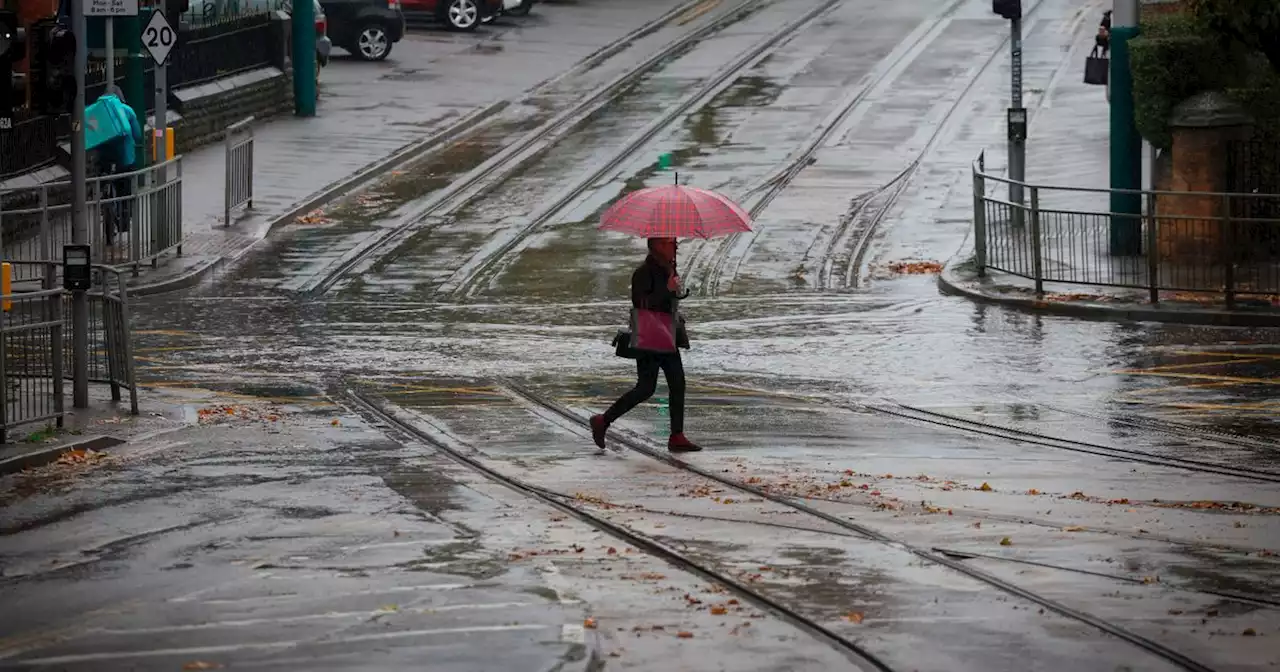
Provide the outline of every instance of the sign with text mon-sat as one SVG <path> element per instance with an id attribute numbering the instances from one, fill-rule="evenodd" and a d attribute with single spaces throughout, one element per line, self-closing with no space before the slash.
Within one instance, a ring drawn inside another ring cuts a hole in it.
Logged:
<path id="1" fill-rule="evenodd" d="M 139 12 L 139 0 L 84 0 L 84 12 L 87 17 L 124 17 L 137 16 Z"/>

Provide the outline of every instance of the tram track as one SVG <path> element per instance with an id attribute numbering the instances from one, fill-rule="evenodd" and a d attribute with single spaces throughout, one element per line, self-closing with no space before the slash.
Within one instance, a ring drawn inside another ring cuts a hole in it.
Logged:
<path id="1" fill-rule="evenodd" d="M 949 414 L 894 402 L 886 404 L 865 404 L 852 408 L 955 430 L 1068 451 L 1134 462 L 1269 483 L 1280 483 L 1280 472 L 1244 467 L 1230 467 L 1206 461 L 1166 456 L 1148 451 L 1113 447 L 1089 442 L 1062 438 L 982 421 L 972 420 Z"/>
<path id="2" fill-rule="evenodd" d="M 852 533 L 858 537 L 910 554 L 926 562 L 948 568 L 1006 594 L 1034 603 L 1045 609 L 1120 639 L 1183 669 L 1198 672 L 1211 672 L 1211 668 L 1155 641 L 1100 618 L 1074 609 L 1051 598 L 1023 588 L 929 548 L 917 546 L 889 536 L 869 526 L 847 520 L 805 504 L 792 497 L 777 494 L 685 461 L 654 445 L 644 437 L 612 428 L 608 436 L 629 450 L 737 491 L 784 506 Z M 591 431 L 588 419 L 557 403 L 509 382 L 504 382 L 498 389 L 550 422 L 565 421 L 572 423 L 585 438 Z"/>
<path id="3" fill-rule="evenodd" d="M 772 33 L 716 72 L 698 87 L 630 137 L 620 149 L 588 171 L 532 214 L 522 227 L 512 232 L 500 244 L 482 248 L 442 284 L 440 291 L 452 301 L 468 298 L 497 271 L 505 258 L 519 247 L 530 235 L 555 219 L 562 211 L 661 133 L 692 110 L 700 109 L 740 78 L 741 74 L 754 66 L 787 40 L 841 4 L 844 0 L 822 0 L 810 9 Z"/>
<path id="4" fill-rule="evenodd" d="M 843 402 L 832 398 L 765 390 L 726 383 L 716 383 L 719 387 L 842 409 L 857 413 L 872 413 L 963 432 L 1056 449 L 1139 463 L 1175 468 L 1193 472 L 1206 473 L 1262 482 L 1280 483 L 1280 472 L 1244 467 L 1233 467 L 1207 461 L 1166 456 L 1148 451 L 1116 447 L 1085 441 L 1067 439 L 939 412 L 887 399 L 871 402 Z M 1210 440 L 1221 440 L 1210 437 L 1204 437 Z M 1100 418 L 1080 413 L 1086 417 Z"/>
<path id="5" fill-rule="evenodd" d="M 399 433 L 427 445 L 487 478 L 559 511 L 665 561 L 675 567 L 722 586 L 754 605 L 797 627 L 841 652 L 860 669 L 894 672 L 893 668 L 853 640 L 842 636 L 810 618 L 739 581 L 665 544 L 610 521 L 574 504 L 573 496 L 549 490 L 503 473 L 487 464 L 476 455 L 476 450 L 437 427 L 430 431 L 385 410 L 359 392 L 348 390 L 342 396 L 356 411 Z"/>
<path id="6" fill-rule="evenodd" d="M 885 185 L 854 199 L 855 207 L 841 221 L 815 266 L 820 269 L 817 284 L 820 291 L 847 287 L 856 289 L 861 283 L 861 272 L 869 247 L 886 215 L 895 204 L 945 131 L 956 112 L 965 102 L 975 86 L 1009 47 L 1011 38 L 1006 37 L 971 78 L 927 140 L 924 148 L 920 150 L 906 168 Z M 1028 22 L 1045 3 L 1041 0 L 1025 10 L 1023 21 Z M 841 263 L 838 259 L 842 250 L 850 250 L 848 259 Z M 876 198 L 885 195 L 883 199 Z"/>
<path id="7" fill-rule="evenodd" d="M 910 64 L 926 45 L 939 35 L 946 22 L 965 4 L 964 0 L 957 0 L 948 5 L 905 40 L 906 46 L 884 61 L 867 82 L 839 103 L 787 162 L 743 194 L 742 200 L 751 199 L 746 209 L 753 220 L 757 220 L 780 194 L 814 161 L 816 155 L 829 141 L 834 134 L 880 85 Z M 711 255 L 710 268 L 705 274 L 707 279 L 698 284 L 700 296 L 714 296 L 719 294 L 724 276 L 724 267 L 733 257 L 732 252 L 741 240 L 748 236 L 753 240 L 756 232 L 750 234 L 736 233 L 717 242 Z M 744 251 L 736 256 L 738 266 L 746 255 Z"/>
<path id="8" fill-rule="evenodd" d="M 458 211 L 500 185 L 506 178 L 522 169 L 553 146 L 555 142 L 575 129 L 649 74 L 697 43 L 735 23 L 773 0 L 742 0 L 734 6 L 706 24 L 665 45 L 656 52 L 522 136 L 403 215 L 392 225 L 362 243 L 345 255 L 325 274 L 305 284 L 299 291 L 313 297 L 324 295 L 352 272 L 387 248 L 391 243 L 408 233 L 414 233 L 426 220 Z M 695 1 L 680 6 L 623 38 L 618 44 L 624 46 L 681 18 L 698 5 Z M 451 144 L 465 141 L 468 135 L 464 135 Z M 611 54 L 588 60 L 602 61 Z"/>

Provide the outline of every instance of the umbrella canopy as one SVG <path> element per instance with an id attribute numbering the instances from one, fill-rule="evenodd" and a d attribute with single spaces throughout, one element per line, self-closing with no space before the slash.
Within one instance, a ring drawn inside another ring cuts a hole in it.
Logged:
<path id="1" fill-rule="evenodd" d="M 722 195 L 708 190 L 680 185 L 667 185 L 639 190 L 628 195 L 609 208 L 603 215 L 599 229 L 620 232 L 644 238 L 712 238 L 750 231 L 750 215 L 738 205 Z"/>

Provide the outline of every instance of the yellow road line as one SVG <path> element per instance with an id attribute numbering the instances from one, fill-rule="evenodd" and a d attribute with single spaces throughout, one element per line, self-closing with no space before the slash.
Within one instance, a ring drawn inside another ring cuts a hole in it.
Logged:
<path id="1" fill-rule="evenodd" d="M 1231 359 L 1194 363 L 1166 365 L 1151 367 L 1137 370 L 1148 372 L 1168 371 L 1175 370 L 1240 364 L 1267 361 L 1265 358 L 1252 358 L 1248 359 Z"/>
<path id="2" fill-rule="evenodd" d="M 1280 379 L 1274 378 L 1262 378 L 1227 376 L 1204 374 L 1152 372 L 1137 370 L 1122 370 L 1112 372 L 1118 375 L 1148 376 L 1189 379 L 1209 380 L 1242 384 L 1258 384 L 1271 385 L 1280 384 Z"/>

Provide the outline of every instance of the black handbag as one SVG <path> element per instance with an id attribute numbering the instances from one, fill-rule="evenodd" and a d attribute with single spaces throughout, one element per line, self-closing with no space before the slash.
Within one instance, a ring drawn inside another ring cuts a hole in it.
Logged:
<path id="1" fill-rule="evenodd" d="M 1086 64 L 1084 80 L 1085 84 L 1104 86 L 1108 84 L 1109 76 L 1109 59 L 1101 54 L 1101 49 L 1095 46 L 1095 48 L 1087 59 Z"/>
<path id="2" fill-rule="evenodd" d="M 629 359 L 637 359 L 640 353 L 631 346 L 631 332 L 623 329 L 619 329 L 616 334 L 612 342 L 615 349 L 615 355 L 622 358 Z"/>

